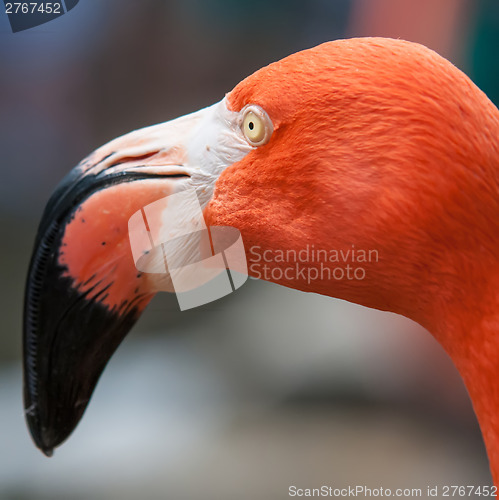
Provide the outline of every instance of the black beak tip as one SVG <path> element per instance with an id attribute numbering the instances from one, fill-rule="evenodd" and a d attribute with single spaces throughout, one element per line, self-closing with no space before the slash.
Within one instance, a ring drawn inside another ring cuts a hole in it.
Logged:
<path id="1" fill-rule="evenodd" d="M 56 445 L 44 436 L 44 433 L 40 433 L 37 429 L 30 428 L 30 433 L 34 443 L 39 450 L 47 457 L 52 457 L 54 452 Z M 29 422 L 28 425 L 29 427 Z"/>
<path id="2" fill-rule="evenodd" d="M 41 450 L 46 457 L 52 457 L 54 453 L 54 449 L 50 447 L 42 447 Z"/>
<path id="3" fill-rule="evenodd" d="M 54 442 L 54 440 L 49 438 L 43 433 L 35 438 L 35 444 L 46 457 L 52 457 L 54 453 L 54 450 L 58 443 Z"/>
<path id="4" fill-rule="evenodd" d="M 54 449 L 56 445 L 49 440 L 44 438 L 46 437 L 43 434 L 32 428 L 30 428 L 30 432 L 33 440 L 37 448 L 47 457 L 52 457 L 54 453 Z"/>
<path id="5" fill-rule="evenodd" d="M 37 448 L 47 457 L 52 457 L 54 453 L 54 449 L 62 443 L 67 436 L 67 435 L 61 436 L 60 432 L 55 432 L 55 429 L 51 431 L 45 427 L 40 425 L 40 415 L 31 410 L 31 413 L 26 413 L 26 421 L 33 441 Z"/>

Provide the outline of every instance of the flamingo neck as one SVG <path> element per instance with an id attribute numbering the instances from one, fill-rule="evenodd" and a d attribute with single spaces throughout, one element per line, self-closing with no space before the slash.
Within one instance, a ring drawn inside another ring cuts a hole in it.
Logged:
<path id="1" fill-rule="evenodd" d="M 453 360 L 463 379 L 470 396 L 483 436 L 489 459 L 494 484 L 499 487 L 499 291 L 492 286 L 498 282 L 499 273 L 495 273 L 489 281 L 490 286 L 485 288 L 480 295 L 473 298 L 479 299 L 480 303 L 472 301 L 455 303 L 453 307 L 447 307 L 442 320 L 431 331 Z"/>

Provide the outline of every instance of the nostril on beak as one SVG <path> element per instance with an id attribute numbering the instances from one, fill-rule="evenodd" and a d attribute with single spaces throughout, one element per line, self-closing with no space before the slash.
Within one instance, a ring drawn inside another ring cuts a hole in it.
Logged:
<path id="1" fill-rule="evenodd" d="M 116 157 L 116 155 L 110 155 L 115 157 L 115 161 L 110 161 L 104 168 L 110 168 L 115 167 L 128 162 L 133 162 L 135 163 L 145 161 L 150 158 L 156 155 L 159 152 L 149 152 L 151 153 L 144 154 L 137 156 L 120 156 Z M 111 157 L 107 158 L 111 160 Z"/>

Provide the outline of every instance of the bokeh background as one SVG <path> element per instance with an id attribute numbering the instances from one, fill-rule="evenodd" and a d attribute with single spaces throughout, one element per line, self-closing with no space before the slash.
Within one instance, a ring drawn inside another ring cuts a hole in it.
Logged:
<path id="1" fill-rule="evenodd" d="M 495 0 L 104 0 L 82 0 L 74 10 L 49 24 L 12 35 L 6 15 L 0 12 L 0 277 L 0 500 L 43 499 L 287 499 L 289 486 L 307 487 L 359 485 L 388 488 L 451 484 L 491 484 L 485 452 L 468 396 L 453 365 L 427 331 L 403 318 L 253 280 L 224 300 L 180 314 L 170 296 L 158 296 L 111 361 L 102 378 L 86 414 L 72 438 L 48 460 L 32 444 L 24 424 L 21 395 L 21 321 L 24 282 L 38 220 L 52 189 L 67 171 L 96 147 L 130 130 L 176 117 L 216 102 L 240 80 L 262 66 L 301 49 L 341 37 L 381 35 L 421 42 L 441 53 L 466 72 L 498 105 L 499 99 L 499 2 Z"/>

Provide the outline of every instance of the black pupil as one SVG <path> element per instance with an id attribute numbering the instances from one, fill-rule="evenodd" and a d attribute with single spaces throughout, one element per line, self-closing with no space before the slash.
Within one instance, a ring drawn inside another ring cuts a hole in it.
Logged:
<path id="1" fill-rule="evenodd" d="M 249 122 L 248 126 L 250 130 L 253 130 L 254 128 L 254 124 L 253 122 Z"/>

